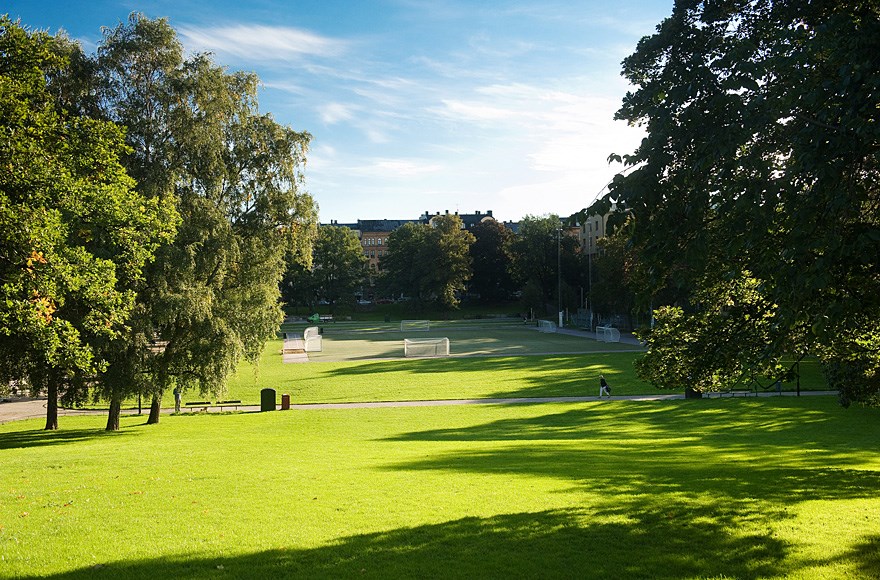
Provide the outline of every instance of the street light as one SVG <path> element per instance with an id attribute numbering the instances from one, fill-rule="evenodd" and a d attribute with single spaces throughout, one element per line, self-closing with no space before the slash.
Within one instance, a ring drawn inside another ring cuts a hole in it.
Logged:
<path id="1" fill-rule="evenodd" d="M 562 229 L 560 226 L 557 230 L 557 278 L 558 286 L 557 290 L 558 320 L 558 326 L 560 329 L 563 325 L 563 318 L 561 304 L 561 233 Z"/>

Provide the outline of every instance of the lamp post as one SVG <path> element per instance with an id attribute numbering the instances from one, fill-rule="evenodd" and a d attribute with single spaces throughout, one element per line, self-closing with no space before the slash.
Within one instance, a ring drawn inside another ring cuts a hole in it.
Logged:
<path id="1" fill-rule="evenodd" d="M 557 230 L 557 285 L 558 327 L 563 327 L 563 317 L 561 305 L 561 233 L 562 229 L 560 226 Z"/>

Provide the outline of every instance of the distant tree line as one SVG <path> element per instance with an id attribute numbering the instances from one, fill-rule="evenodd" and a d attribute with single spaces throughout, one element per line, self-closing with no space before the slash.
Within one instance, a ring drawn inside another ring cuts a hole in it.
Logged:
<path id="1" fill-rule="evenodd" d="M 630 312 L 634 302 L 623 281 L 621 242 L 604 241 L 606 249 L 592 259 L 583 252 L 578 241 L 556 215 L 524 216 L 517 235 L 501 222 L 486 220 L 467 230 L 458 215 L 442 215 L 433 219 L 432 224 L 408 223 L 389 234 L 387 255 L 382 257 L 378 274 L 371 277 L 356 233 L 341 226 L 321 226 L 311 265 L 307 266 L 292 261 L 288 266 L 282 285 L 282 293 L 289 304 L 316 307 L 320 302 L 332 309 L 352 306 L 356 296 L 372 279 L 374 287 L 367 289 L 377 297 L 403 299 L 411 309 L 456 309 L 464 299 L 486 304 L 517 302 L 522 311 L 539 316 L 551 315 L 560 306 L 571 311 L 583 306 L 592 287 L 595 305 L 607 312 Z"/>

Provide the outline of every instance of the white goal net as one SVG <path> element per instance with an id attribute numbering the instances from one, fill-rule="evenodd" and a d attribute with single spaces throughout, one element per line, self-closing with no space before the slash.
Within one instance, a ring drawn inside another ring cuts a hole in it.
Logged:
<path id="1" fill-rule="evenodd" d="M 449 347 L 449 338 L 425 338 L 423 339 L 404 339 L 404 353 L 405 357 L 426 357 L 449 356 L 450 352 Z"/>
<path id="2" fill-rule="evenodd" d="M 305 352 L 322 352 L 322 338 L 319 327 L 309 327 L 305 329 L 303 336 L 304 348 Z"/>
<path id="3" fill-rule="evenodd" d="M 598 341 L 603 342 L 620 342 L 620 333 L 618 329 L 608 326 L 596 326 L 596 336 Z"/>
<path id="4" fill-rule="evenodd" d="M 540 332 L 549 333 L 555 333 L 557 329 L 557 325 L 553 321 L 545 320 L 537 320 L 537 327 Z"/>
<path id="5" fill-rule="evenodd" d="M 430 322 L 427 320 L 402 320 L 400 326 L 400 331 L 430 331 Z"/>

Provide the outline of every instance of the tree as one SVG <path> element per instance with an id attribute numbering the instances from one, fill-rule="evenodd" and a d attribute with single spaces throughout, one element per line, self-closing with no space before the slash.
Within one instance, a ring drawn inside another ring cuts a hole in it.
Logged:
<path id="1" fill-rule="evenodd" d="M 869 383 L 880 369 L 880 155 L 880 72 L 875 61 L 880 49 L 880 5 L 851 1 L 823 3 L 724 0 L 712 3 L 677 1 L 672 14 L 623 63 L 624 74 L 637 89 L 626 96 L 617 117 L 645 127 L 648 134 L 634 154 L 619 158 L 633 170 L 614 179 L 609 192 L 591 211 L 607 209 L 612 201 L 634 217 L 633 243 L 650 274 L 643 283 L 646 296 L 674 281 L 698 323 L 715 311 L 725 295 L 716 282 L 753 279 L 763 303 L 774 305 L 765 348 L 740 363 L 750 367 L 788 351 L 816 353 L 824 362 L 854 366 Z M 754 329 L 744 320 L 731 340 L 713 347 L 730 354 Z M 715 365 L 732 365 L 737 357 L 712 356 Z M 714 370 L 722 376 L 730 374 L 731 366 L 720 366 Z M 711 368 L 694 368 L 707 376 Z M 648 356 L 666 356 L 653 350 Z"/>
<path id="2" fill-rule="evenodd" d="M 461 218 L 456 215 L 442 215 L 432 219 L 431 225 L 408 223 L 393 231 L 389 236 L 388 251 L 381 261 L 383 283 L 388 293 L 398 293 L 414 299 L 417 306 L 432 303 L 448 309 L 456 308 L 459 303 L 458 294 L 464 291 L 472 273 L 469 247 L 474 241 L 473 235 L 463 228 Z"/>
<path id="3" fill-rule="evenodd" d="M 484 302 L 492 302 L 509 299 L 515 289 L 510 272 L 512 261 L 511 249 L 514 239 L 514 233 L 502 223 L 491 220 L 487 220 L 476 225 L 471 231 L 475 238 L 475 242 L 470 246 L 473 274 L 469 287 L 470 291 L 480 295 L 480 300 Z"/>
<path id="4" fill-rule="evenodd" d="M 126 138 L 132 149 L 125 162 L 145 197 L 175 202 L 183 219 L 173 244 L 162 246 L 137 295 L 137 321 L 121 342 L 97 393 L 111 401 L 108 429 L 117 429 L 122 398 L 137 391 L 152 395 L 150 422 L 157 422 L 160 395 L 173 385 L 214 394 L 222 393 L 227 379 L 242 357 L 255 361 L 280 322 L 279 287 L 286 252 L 308 264 L 317 216 L 312 198 L 300 191 L 301 169 L 310 136 L 280 125 L 256 109 L 256 76 L 243 73 L 229 74 L 203 54 L 184 60 L 177 36 L 165 20 L 151 20 L 134 13 L 126 23 L 106 31 L 95 64 L 101 87 L 101 103 L 106 116 L 127 128 Z"/>
<path id="5" fill-rule="evenodd" d="M 365 278 L 367 260 L 357 235 L 347 227 L 325 226 L 318 229 L 318 237 L 315 243 L 312 274 L 315 290 L 318 295 L 329 302 L 331 315 L 335 304 L 354 300 L 354 290 L 362 284 Z"/>
<path id="6" fill-rule="evenodd" d="M 105 372 L 111 343 L 123 334 L 134 305 L 134 287 L 142 278 L 142 270 L 161 242 L 170 240 L 177 217 L 172 206 L 136 193 L 118 158 L 125 150 L 122 132 L 114 124 L 70 114 L 62 108 L 56 90 L 70 74 L 71 55 L 79 55 L 78 46 L 42 33 L 30 33 L 4 16 L 0 21 L 0 213 L 0 381 L 25 380 L 33 391 L 48 393 L 46 429 L 58 429 L 57 405 L 60 398 L 69 403 L 83 402 L 89 387 Z"/>
<path id="7" fill-rule="evenodd" d="M 512 272 L 515 280 L 523 287 L 524 297 L 529 297 L 524 306 L 544 313 L 556 310 L 557 304 L 556 298 L 560 289 L 571 300 L 561 304 L 569 307 L 577 304 L 573 288 L 580 285 L 579 281 L 581 269 L 577 257 L 579 250 L 578 241 L 564 231 L 559 217 L 555 215 L 539 217 L 526 215 L 520 223 L 518 236 L 512 246 L 513 260 Z"/>
<path id="8" fill-rule="evenodd" d="M 591 287 L 592 292 L 593 310 L 597 312 L 609 313 L 630 314 L 636 307 L 636 298 L 634 294 L 632 281 L 635 257 L 629 246 L 629 228 L 620 228 L 598 241 L 599 252 L 592 258 L 592 264 L 585 269 L 592 270 L 593 279 Z"/>
<path id="9" fill-rule="evenodd" d="M 469 250 L 476 238 L 464 228 L 461 218 L 456 215 L 441 215 L 433 218 L 431 222 L 432 227 L 427 238 L 427 262 L 430 266 L 427 290 L 441 307 L 449 310 L 457 308 L 459 304 L 459 294 L 466 290 L 467 284 L 472 275 L 471 259 Z"/>

